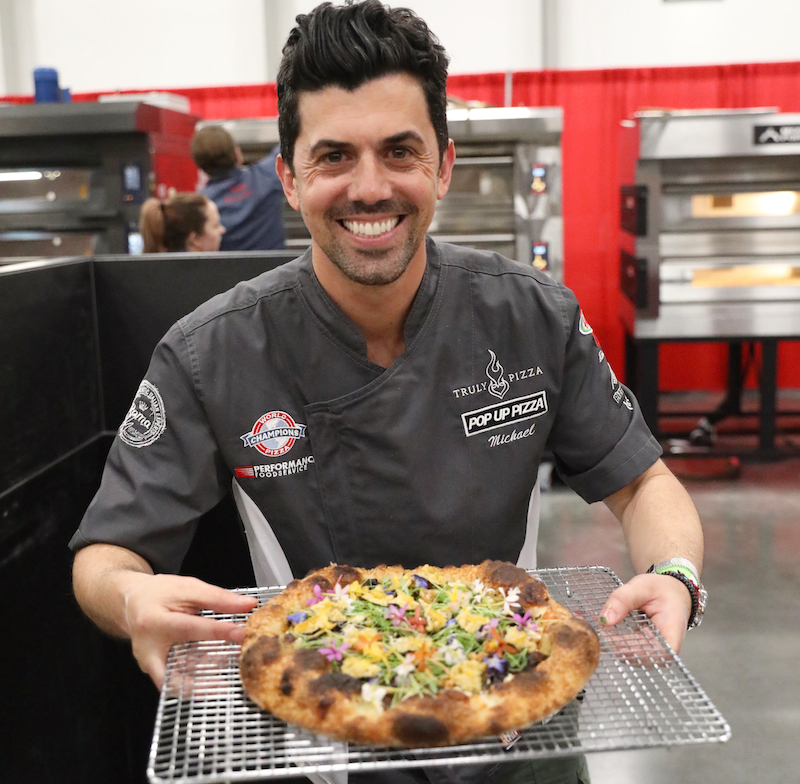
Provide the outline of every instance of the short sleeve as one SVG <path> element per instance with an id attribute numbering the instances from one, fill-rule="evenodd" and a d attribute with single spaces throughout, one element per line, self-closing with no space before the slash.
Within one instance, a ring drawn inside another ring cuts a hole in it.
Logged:
<path id="1" fill-rule="evenodd" d="M 224 464 L 192 379 L 190 358 L 186 340 L 179 326 L 175 325 L 156 348 L 146 375 L 112 444 L 99 488 L 69 546 L 74 550 L 98 542 L 119 545 L 135 552 L 147 560 L 156 572 L 178 572 L 195 532 L 199 517 L 216 505 L 230 488 L 230 473 Z"/>
<path id="2" fill-rule="evenodd" d="M 589 503 L 600 500 L 623 488 L 653 464 L 661 454 L 661 447 L 646 425 L 635 397 L 617 378 L 572 292 L 564 288 L 567 337 L 562 386 L 554 424 L 550 434 L 548 444 L 554 455 L 558 472 L 567 484 Z"/>

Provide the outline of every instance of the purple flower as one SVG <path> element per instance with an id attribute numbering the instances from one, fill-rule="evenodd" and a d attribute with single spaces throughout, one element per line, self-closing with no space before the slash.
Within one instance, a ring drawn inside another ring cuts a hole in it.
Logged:
<path id="1" fill-rule="evenodd" d="M 509 665 L 507 661 L 496 654 L 494 654 L 483 659 L 487 666 L 487 677 L 491 683 L 502 681 L 505 676 Z"/>
<path id="2" fill-rule="evenodd" d="M 499 618 L 493 618 L 486 624 L 481 628 L 481 636 L 487 637 L 491 635 L 491 631 L 496 628 L 499 622 Z"/>
<path id="3" fill-rule="evenodd" d="M 414 574 L 413 578 L 416 584 L 420 588 L 425 589 L 429 589 L 430 585 L 428 581 L 424 578 L 418 575 Z"/>
<path id="4" fill-rule="evenodd" d="M 349 647 L 349 643 L 344 642 L 339 646 L 337 647 L 335 640 L 330 640 L 328 646 L 319 649 L 319 653 L 326 657 L 329 661 L 341 661 L 343 657 L 343 652 Z"/>
<path id="5" fill-rule="evenodd" d="M 526 610 L 523 616 L 516 613 L 512 614 L 512 620 L 522 627 L 528 627 L 534 632 L 538 627 L 536 623 L 532 621 L 529 610 Z"/>
<path id="6" fill-rule="evenodd" d="M 293 624 L 298 624 L 307 619 L 308 615 L 307 613 L 302 611 L 298 611 L 287 616 L 288 621 Z"/>
<path id="7" fill-rule="evenodd" d="M 314 585 L 313 592 L 314 596 L 307 600 L 307 605 L 314 605 L 322 601 L 323 601 L 324 597 L 321 589 L 318 584 Z"/>
<path id="8" fill-rule="evenodd" d="M 386 619 L 391 619 L 393 626 L 400 626 L 405 619 L 405 613 L 408 603 L 406 603 L 401 608 L 394 605 L 389 605 L 385 614 Z"/>

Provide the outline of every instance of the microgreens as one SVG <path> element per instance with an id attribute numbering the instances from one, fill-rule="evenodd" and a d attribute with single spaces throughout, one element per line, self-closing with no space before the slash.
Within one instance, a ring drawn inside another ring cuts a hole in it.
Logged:
<path id="1" fill-rule="evenodd" d="M 331 590 L 323 591 L 317 584 L 306 604 L 314 610 L 291 608 L 286 620 L 292 625 L 293 646 L 316 650 L 329 661 L 333 672 L 361 667 L 371 675 L 362 677 L 362 698 L 382 711 L 386 695 L 390 693 L 393 706 L 414 696 L 429 696 L 444 688 L 454 688 L 452 682 L 447 686 L 450 671 L 473 661 L 482 663 L 485 669 L 474 685 L 454 686 L 466 690 L 483 689 L 531 666 L 528 654 L 537 652 L 537 642 L 530 635 L 525 642 L 507 642 L 506 635 L 513 629 L 535 630 L 537 626 L 528 610 L 521 611 L 519 589 L 494 589 L 481 582 L 438 584 L 411 571 L 379 581 L 374 578 L 342 587 L 338 582 Z M 297 626 L 310 618 L 316 622 L 306 632 L 298 633 Z M 393 604 L 386 600 L 394 595 Z"/>

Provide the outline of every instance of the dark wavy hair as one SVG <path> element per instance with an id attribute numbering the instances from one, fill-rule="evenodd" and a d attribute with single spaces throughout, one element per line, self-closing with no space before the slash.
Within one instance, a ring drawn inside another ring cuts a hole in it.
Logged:
<path id="1" fill-rule="evenodd" d="M 419 81 L 423 89 L 431 122 L 435 132 L 441 160 L 448 146 L 446 81 L 449 59 L 444 49 L 423 20 L 408 8 L 389 8 L 377 0 L 349 1 L 344 5 L 336 6 L 329 2 L 322 3 L 306 15 L 299 15 L 285 45 L 277 80 L 281 156 L 293 172 L 294 145 L 300 133 L 299 94 L 304 91 L 319 91 L 330 85 L 351 91 L 374 79 L 394 73 L 408 73 Z"/>

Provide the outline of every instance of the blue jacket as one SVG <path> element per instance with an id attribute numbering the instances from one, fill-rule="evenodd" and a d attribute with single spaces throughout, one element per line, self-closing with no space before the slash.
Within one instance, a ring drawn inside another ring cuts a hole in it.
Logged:
<path id="1" fill-rule="evenodd" d="M 211 178 L 201 192 L 218 206 L 221 222 L 226 229 L 220 247 L 221 251 L 243 250 L 261 250 L 280 249 L 285 247 L 285 239 L 283 219 L 283 208 L 285 199 L 280 181 L 275 171 L 275 161 L 278 151 L 277 146 L 267 157 L 249 167 L 236 167 L 223 174 Z"/>

